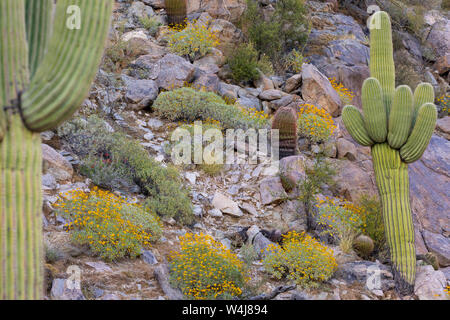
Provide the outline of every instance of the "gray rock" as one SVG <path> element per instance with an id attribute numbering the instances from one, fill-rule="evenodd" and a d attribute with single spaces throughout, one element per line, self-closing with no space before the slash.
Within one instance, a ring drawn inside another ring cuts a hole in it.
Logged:
<path id="1" fill-rule="evenodd" d="M 134 109 L 138 110 L 143 109 L 151 105 L 153 101 L 157 98 L 159 92 L 158 87 L 156 82 L 152 80 L 139 80 L 129 77 L 125 75 L 122 75 L 122 79 L 125 85 L 126 89 L 125 97 L 129 103 L 135 105 Z"/>
<path id="2" fill-rule="evenodd" d="M 270 90 L 263 91 L 259 96 L 259 97 L 261 100 L 270 101 L 280 99 L 284 94 L 282 91 L 274 89 L 270 89 Z"/>
<path id="3" fill-rule="evenodd" d="M 302 72 L 302 95 L 304 100 L 317 105 L 325 109 L 333 116 L 339 116 L 342 107 L 342 103 L 339 96 L 332 86 L 328 78 L 321 73 L 313 64 L 304 64 Z"/>
<path id="4" fill-rule="evenodd" d="M 450 52 L 450 19 L 442 19 L 434 24 L 428 36 L 426 41 L 431 45 L 435 52 L 438 58 L 444 56 Z"/>
<path id="5" fill-rule="evenodd" d="M 51 147 L 45 144 L 42 144 L 43 169 L 44 174 L 52 174 L 57 181 L 66 181 L 71 179 L 73 174 L 73 167 L 64 157 Z"/>
<path id="6" fill-rule="evenodd" d="M 414 292 L 417 297 L 421 300 L 449 300 L 449 296 L 445 293 L 444 288 L 446 285 L 446 278 L 443 272 L 439 270 L 436 271 L 431 265 L 427 265 L 425 266 L 419 266 L 417 269 L 415 285 Z"/>
<path id="7" fill-rule="evenodd" d="M 387 291 L 395 287 L 395 283 L 390 268 L 379 263 L 367 261 L 356 261 L 354 262 L 345 263 L 339 266 L 335 274 L 335 278 L 346 282 L 350 284 L 357 282 L 364 284 L 371 290 L 380 290 Z"/>
<path id="8" fill-rule="evenodd" d="M 232 200 L 221 193 L 220 192 L 216 192 L 212 201 L 212 205 L 223 213 L 228 214 L 235 217 L 241 217 L 243 214 L 241 210 L 239 208 L 238 204 Z"/>
<path id="9" fill-rule="evenodd" d="M 149 250 L 142 250 L 141 255 L 141 259 L 146 263 L 150 265 L 154 265 L 158 263 L 158 261 L 153 253 Z"/>
<path id="10" fill-rule="evenodd" d="M 76 286 L 72 281 L 64 279 L 53 279 L 52 286 L 50 294 L 52 300 L 86 300 L 80 288 L 76 288 Z"/>
<path id="11" fill-rule="evenodd" d="M 44 189 L 50 190 L 54 190 L 56 189 L 58 185 L 55 178 L 52 174 L 44 174 L 42 177 L 42 184 Z"/>
<path id="12" fill-rule="evenodd" d="M 288 197 L 282 185 L 280 177 L 276 176 L 277 177 L 268 177 L 264 179 L 260 182 L 260 188 L 261 204 L 266 205 L 279 202 L 286 199 Z"/>
<path id="13" fill-rule="evenodd" d="M 151 128 L 157 130 L 161 128 L 164 124 L 161 120 L 154 118 L 148 120 L 147 125 Z"/>
<path id="14" fill-rule="evenodd" d="M 300 181 L 305 179 L 305 158 L 301 155 L 295 155 L 297 156 L 292 156 L 281 159 L 279 164 L 280 168 L 280 176 L 285 180 L 286 184 L 289 184 L 291 188 L 296 187 Z"/>
<path id="15" fill-rule="evenodd" d="M 299 88 L 302 82 L 302 76 L 301 74 L 297 74 L 291 77 L 286 81 L 284 90 L 289 93 L 293 92 L 294 91 Z"/>
<path id="16" fill-rule="evenodd" d="M 355 161 L 357 156 L 357 150 L 355 144 L 343 138 L 339 138 L 336 143 L 338 158 L 341 159 L 346 158 L 351 161 Z"/>
<path id="17" fill-rule="evenodd" d="M 422 234 L 425 244 L 429 251 L 433 252 L 437 256 L 440 266 L 446 267 L 450 266 L 450 239 L 440 234 L 435 233 L 427 231 L 428 230 L 423 230 Z"/>

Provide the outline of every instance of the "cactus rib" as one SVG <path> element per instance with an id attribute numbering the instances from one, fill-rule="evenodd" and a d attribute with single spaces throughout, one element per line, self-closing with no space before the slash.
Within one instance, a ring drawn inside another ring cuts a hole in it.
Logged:
<path id="1" fill-rule="evenodd" d="M 389 117 L 389 126 L 388 141 L 390 146 L 395 149 L 399 149 L 406 141 L 409 135 L 412 121 L 413 111 L 413 95 L 411 89 L 407 86 L 399 86 L 395 92 Z"/>
<path id="2" fill-rule="evenodd" d="M 353 106 L 347 106 L 343 109 L 342 118 L 345 126 L 347 130 L 353 139 L 361 145 L 366 146 L 372 146 L 374 143 L 370 137 L 366 129 L 363 118 L 361 114 L 357 108 Z"/>
<path id="3" fill-rule="evenodd" d="M 383 100 L 383 92 L 379 81 L 375 78 L 369 78 L 364 81 L 362 89 L 362 98 L 364 118 L 364 122 L 366 125 L 367 132 L 372 140 L 379 143 L 386 141 L 387 133 L 387 118 L 386 109 Z"/>

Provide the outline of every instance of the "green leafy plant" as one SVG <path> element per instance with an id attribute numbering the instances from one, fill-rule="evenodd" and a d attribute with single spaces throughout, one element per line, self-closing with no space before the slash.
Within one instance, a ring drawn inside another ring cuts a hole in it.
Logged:
<path id="1" fill-rule="evenodd" d="M 0 32 L 2 36 L 0 47 L 0 127 L 0 174 L 2 187 L 0 193 L 0 224 L 0 299 L 42 299 L 44 279 L 43 275 L 42 210 L 41 174 L 42 170 L 41 140 L 39 133 L 54 128 L 67 119 L 77 110 L 86 96 L 98 69 L 108 33 L 113 1 L 60 0 L 56 2 L 49 0 L 2 0 L 0 4 Z M 66 14 L 68 6 L 77 6 L 82 13 L 82 29 L 77 28 L 80 18 Z"/>
<path id="2" fill-rule="evenodd" d="M 386 241 L 383 217 L 382 208 L 381 202 L 375 197 L 362 196 L 358 204 L 362 209 L 362 216 L 364 225 L 364 229 L 363 233 L 370 237 L 374 242 L 375 246 L 375 250 L 380 253 L 386 250 Z"/>
<path id="3" fill-rule="evenodd" d="M 243 43 L 235 50 L 233 55 L 228 60 L 228 64 L 232 72 L 233 79 L 237 82 L 247 82 L 256 80 L 259 78 L 258 65 L 258 51 L 254 47 L 253 43 Z"/>
<path id="4" fill-rule="evenodd" d="M 188 22 L 185 28 L 181 30 L 175 29 L 168 35 L 168 48 L 174 53 L 181 56 L 188 56 L 193 61 L 198 59 L 204 56 L 208 53 L 215 47 L 219 45 L 219 41 L 215 33 L 208 27 L 201 23 L 192 22 Z"/>
<path id="5" fill-rule="evenodd" d="M 360 210 L 355 210 L 355 207 L 349 207 L 348 203 L 346 202 L 341 203 L 332 199 L 327 198 L 327 199 L 318 201 L 317 207 L 318 209 L 315 215 L 319 225 L 324 227 L 323 233 L 329 235 L 338 240 L 341 250 L 345 253 L 351 252 L 354 240 L 357 235 L 362 232 L 363 224 L 364 222 L 361 216 Z"/>
<path id="6" fill-rule="evenodd" d="M 149 35 L 155 36 L 158 31 L 159 27 L 163 25 L 162 24 L 158 19 L 159 18 L 154 17 L 142 16 L 144 17 L 140 17 L 139 20 L 140 24 L 151 34 Z"/>
<path id="7" fill-rule="evenodd" d="M 261 112 L 244 108 L 237 105 L 231 105 L 226 103 L 223 99 L 213 92 L 207 92 L 186 87 L 161 93 L 153 104 L 153 108 L 158 115 L 171 121 L 186 121 L 190 124 L 196 120 L 211 121 L 217 121 L 223 129 L 244 129 L 252 128 L 259 129 L 267 126 L 267 115 Z"/>
<path id="8" fill-rule="evenodd" d="M 211 236 L 202 234 L 191 234 L 189 233 L 180 238 L 180 244 L 181 248 L 179 252 L 172 252 L 169 262 L 170 268 L 170 281 L 174 287 L 181 289 L 184 295 L 191 299 L 203 300 L 206 299 L 229 299 L 235 297 L 239 297 L 242 293 L 242 288 L 248 280 L 245 274 L 244 264 L 237 257 L 220 243 L 214 240 Z"/>
<path id="9" fill-rule="evenodd" d="M 302 287 L 317 287 L 320 283 L 329 279 L 337 268 L 337 264 L 333 255 L 333 251 L 320 243 L 307 234 L 299 234 L 295 232 L 291 232 L 284 236 L 282 245 L 270 244 L 267 250 L 268 253 L 264 259 L 263 263 L 265 270 L 276 278 L 281 279 L 285 277 L 289 280 L 293 281 L 298 285 Z"/>
<path id="10" fill-rule="evenodd" d="M 88 245 L 93 252 L 105 260 L 112 261 L 127 256 L 134 258 L 140 255 L 143 248 L 158 240 L 162 234 L 162 226 L 157 216 L 145 210 L 139 204 L 132 204 L 109 192 L 95 189 L 89 193 L 79 190 L 72 191 L 60 195 L 60 200 L 56 203 L 57 213 L 70 221 L 65 227 L 72 233 L 72 240 L 77 244 Z"/>
<path id="11" fill-rule="evenodd" d="M 414 288 L 416 265 L 416 259 L 414 239 L 414 229 L 411 212 L 409 194 L 408 164 L 414 162 L 420 158 L 427 148 L 435 127 L 437 116 L 436 108 L 433 102 L 435 98 L 433 87 L 427 83 L 423 83 L 418 86 L 413 94 L 409 87 L 402 85 L 395 89 L 395 68 L 393 58 L 393 50 L 391 24 L 389 16 L 386 12 L 381 11 L 374 14 L 371 18 L 371 37 L 370 41 L 371 53 L 370 65 L 371 77 L 364 82 L 362 90 L 363 116 L 355 106 L 346 106 L 343 111 L 343 121 L 347 129 L 356 142 L 362 145 L 371 147 L 373 162 L 377 185 L 381 196 L 386 236 L 390 250 L 397 290 L 402 294 L 411 294 Z"/>
<path id="12" fill-rule="evenodd" d="M 147 197 L 146 204 L 152 211 L 163 217 L 174 218 L 181 223 L 190 224 L 194 222 L 194 217 L 187 189 L 182 187 L 178 171 L 172 165 L 165 168 L 159 163 L 150 157 L 138 142 L 126 136 L 123 132 L 117 131 L 112 133 L 108 129 L 105 122 L 95 115 L 84 121 L 77 119 L 64 125 L 60 130 L 60 136 L 68 142 L 68 146 L 82 159 L 81 171 L 104 188 L 113 190 L 117 188 L 117 180 L 122 180 L 129 183 L 136 183 Z"/>
<path id="13" fill-rule="evenodd" d="M 297 74 L 299 74 L 302 70 L 304 59 L 303 54 L 299 51 L 295 49 L 293 49 L 285 58 L 285 68 L 292 71 Z"/>

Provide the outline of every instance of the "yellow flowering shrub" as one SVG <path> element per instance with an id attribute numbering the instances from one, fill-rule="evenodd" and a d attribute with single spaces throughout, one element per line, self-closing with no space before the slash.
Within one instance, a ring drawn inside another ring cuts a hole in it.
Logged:
<path id="1" fill-rule="evenodd" d="M 324 199 L 319 199 L 316 205 L 318 209 L 316 215 L 318 223 L 326 228 L 323 233 L 328 234 L 337 239 L 343 252 L 350 252 L 352 248 L 354 238 L 357 234 L 362 233 L 365 227 L 361 207 L 355 205 L 345 200 L 339 201 L 327 197 Z"/>
<path id="2" fill-rule="evenodd" d="M 308 139 L 314 142 L 322 142 L 326 141 L 331 137 L 334 132 L 336 128 L 333 119 L 329 113 L 325 110 L 318 107 L 312 104 L 305 103 L 305 104 L 300 105 L 300 110 L 298 113 L 298 129 L 299 135 Z"/>
<path id="3" fill-rule="evenodd" d="M 450 285 L 447 285 L 444 289 L 444 290 L 446 293 L 446 294 L 450 296 Z"/>
<path id="4" fill-rule="evenodd" d="M 265 270 L 278 279 L 285 277 L 302 287 L 317 287 L 320 283 L 329 279 L 338 267 L 332 250 L 328 248 L 307 234 L 303 233 L 302 234 L 292 231 L 283 237 L 282 246 L 275 244 L 271 245 L 267 248 L 268 252 L 263 261 Z"/>
<path id="5" fill-rule="evenodd" d="M 249 127 L 254 128 L 261 128 L 266 127 L 268 123 L 269 115 L 264 112 L 263 110 L 259 111 L 255 108 L 248 108 L 241 106 L 237 104 L 237 108 L 239 108 L 240 112 L 240 118 L 245 122 L 249 124 Z"/>
<path id="6" fill-rule="evenodd" d="M 437 98 L 436 99 L 438 104 L 442 107 L 442 111 L 446 113 L 448 116 L 450 113 L 450 96 L 449 94 L 445 94 Z"/>
<path id="7" fill-rule="evenodd" d="M 351 104 L 352 101 L 355 96 L 355 95 L 352 91 L 348 89 L 342 84 L 341 83 L 337 83 L 336 78 L 330 78 L 329 80 L 332 86 L 338 94 L 344 106 Z"/>
<path id="8" fill-rule="evenodd" d="M 193 60 L 203 57 L 213 48 L 219 45 L 218 37 L 211 29 L 203 24 L 194 22 L 187 22 L 185 29 L 177 28 L 173 28 L 168 36 L 168 48 L 174 53 L 181 56 L 187 55 Z"/>
<path id="9" fill-rule="evenodd" d="M 238 257 L 220 243 L 214 240 L 211 236 L 203 234 L 187 234 L 180 238 L 181 251 L 172 253 L 169 258 L 170 270 L 170 281 L 173 286 L 179 288 L 187 298 L 200 300 L 207 299 L 227 299 L 241 295 L 243 286 L 248 280 L 245 275 L 245 270 L 244 263 L 237 258 Z"/>
<path id="10" fill-rule="evenodd" d="M 69 221 L 65 226 L 67 230 L 72 232 L 72 242 L 82 245 L 88 245 L 93 252 L 105 260 L 110 261 L 128 256 L 133 258 L 140 255 L 142 248 L 150 246 L 151 242 L 157 241 L 162 235 L 162 224 L 156 215 L 146 211 L 143 207 L 137 204 L 130 204 L 123 199 L 109 192 L 95 188 L 89 193 L 79 190 L 71 191 L 59 195 L 59 200 L 55 205 L 57 209 L 57 213 Z"/>

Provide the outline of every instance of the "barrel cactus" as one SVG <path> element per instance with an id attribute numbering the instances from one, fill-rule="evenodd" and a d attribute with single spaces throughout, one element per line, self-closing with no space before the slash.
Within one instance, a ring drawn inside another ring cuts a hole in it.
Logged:
<path id="1" fill-rule="evenodd" d="M 390 250 L 391 258 L 397 289 L 401 294 L 412 294 L 414 287 L 416 267 L 416 262 L 414 229 L 410 207 L 408 165 L 420 158 L 426 149 L 432 136 L 437 118 L 436 108 L 434 104 L 434 89 L 429 83 L 421 83 L 414 92 L 407 86 L 401 85 L 395 89 L 395 69 L 393 57 L 392 31 L 390 17 L 386 12 L 381 11 L 376 13 L 371 17 L 370 62 L 371 77 L 364 82 L 362 90 L 363 116 L 355 106 L 346 106 L 343 111 L 343 121 L 349 133 L 361 145 L 371 147 L 374 168 L 377 185 L 382 201 L 385 226 L 385 233 Z"/>
<path id="2" fill-rule="evenodd" d="M 55 0 L 1 0 L 0 5 L 0 27 L 2 37 L 0 41 L 0 226 L 0 299 L 41 299 L 43 292 L 43 259 L 41 173 L 42 165 L 40 132 L 53 128 L 72 115 L 81 104 L 88 92 L 99 65 L 108 32 L 113 0 L 94 1 L 90 0 L 58 0 L 55 5 Z"/>
<path id="3" fill-rule="evenodd" d="M 185 25 L 187 13 L 187 7 L 186 0 L 165 0 L 165 6 L 168 17 L 168 22 L 170 26 L 174 26 L 177 27 Z"/>
<path id="4" fill-rule="evenodd" d="M 288 107 L 281 107 L 275 114 L 272 120 L 272 130 L 279 130 L 279 155 L 280 159 L 290 156 L 297 154 L 298 144 L 298 137 L 297 120 L 298 120 L 296 112 L 292 108 Z"/>

